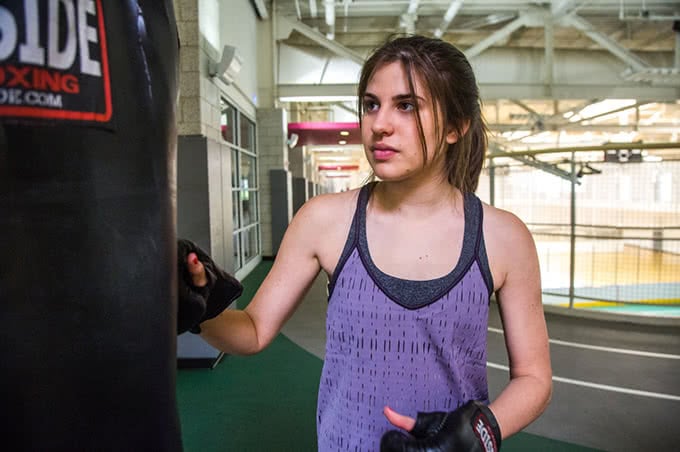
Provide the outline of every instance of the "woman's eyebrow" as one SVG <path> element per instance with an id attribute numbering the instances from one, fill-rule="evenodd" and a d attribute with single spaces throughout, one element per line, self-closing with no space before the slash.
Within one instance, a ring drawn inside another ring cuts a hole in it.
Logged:
<path id="1" fill-rule="evenodd" d="M 396 102 L 405 101 L 411 101 L 415 100 L 419 101 L 424 102 L 425 99 L 421 96 L 413 95 L 409 93 L 402 94 L 398 94 L 391 97 L 392 101 Z M 378 99 L 378 97 L 372 93 L 366 92 L 363 96 L 364 99 Z"/>
<path id="2" fill-rule="evenodd" d="M 423 102 L 424 100 L 422 97 L 414 94 L 408 93 L 404 94 L 399 94 L 392 97 L 392 100 L 396 102 L 401 101 L 414 101 L 414 100 Z"/>

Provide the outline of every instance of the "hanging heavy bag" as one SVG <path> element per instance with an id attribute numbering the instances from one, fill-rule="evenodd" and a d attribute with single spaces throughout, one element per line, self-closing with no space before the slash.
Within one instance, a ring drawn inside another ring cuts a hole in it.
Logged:
<path id="1" fill-rule="evenodd" d="M 177 100 L 178 40 L 172 0 L 88 1 L 1 0 L 0 5 L 0 279 L 0 405 L 2 413 L 0 437 L 15 450 L 58 451 L 89 450 L 136 451 L 147 450 L 178 451 L 182 449 L 175 391 L 176 353 L 176 289 L 175 179 L 176 153 L 175 107 Z"/>

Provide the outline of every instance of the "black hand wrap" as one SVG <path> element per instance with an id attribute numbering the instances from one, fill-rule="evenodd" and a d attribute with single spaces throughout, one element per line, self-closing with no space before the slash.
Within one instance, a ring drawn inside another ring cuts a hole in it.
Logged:
<path id="1" fill-rule="evenodd" d="M 214 318 L 220 314 L 237 298 L 242 294 L 243 288 L 239 281 L 216 265 L 208 254 L 191 241 L 184 239 L 178 239 L 178 302 L 177 333 L 179 334 L 189 331 L 196 334 L 200 333 L 200 323 L 206 320 Z M 196 254 L 199 261 L 203 264 L 208 282 L 204 287 L 193 286 L 192 277 L 187 267 L 187 257 L 192 252 Z"/>
<path id="2" fill-rule="evenodd" d="M 410 434 L 395 430 L 389 431 L 382 436 L 380 452 L 497 452 L 501 445 L 501 433 L 497 422 L 491 410 L 485 405 L 477 401 L 471 401 L 452 412 L 442 412 L 418 413 L 416 424 Z"/>

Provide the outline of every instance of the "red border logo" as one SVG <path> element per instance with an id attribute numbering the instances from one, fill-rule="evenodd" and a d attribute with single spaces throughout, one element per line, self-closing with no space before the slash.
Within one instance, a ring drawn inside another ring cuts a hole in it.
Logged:
<path id="1" fill-rule="evenodd" d="M 96 4 L 96 28 L 99 46 L 101 69 L 101 76 L 93 77 L 68 71 L 56 70 L 30 62 L 20 61 L 19 57 L 0 61 L 0 117 L 29 118 L 43 118 L 97 122 L 102 123 L 110 121 L 112 113 L 111 89 L 105 25 L 101 0 L 94 0 Z M 47 24 L 49 20 L 57 23 L 59 18 L 40 18 L 37 11 L 32 10 L 29 14 L 17 10 L 17 3 L 27 9 L 26 2 L 20 0 L 0 7 L 5 15 L 15 13 L 18 18 L 34 19 L 34 23 L 14 25 L 14 30 L 16 36 L 22 31 L 28 36 L 30 29 L 43 28 L 38 32 L 47 35 L 46 26 L 40 27 L 41 24 Z M 39 101 L 54 99 L 48 89 L 58 83 L 70 81 L 70 89 L 59 95 L 58 102 L 47 105 Z M 83 13 L 79 15 L 69 11 L 73 16 L 78 15 L 80 19 L 87 16 Z M 19 37 L 15 36 L 16 47 L 20 47 Z M 81 78 L 89 79 L 87 83 L 79 84 Z M 77 27 L 87 27 L 86 23 L 79 23 Z M 46 2 L 40 2 L 46 11 Z M 62 94 L 68 98 L 62 102 Z M 72 8 L 76 7 L 75 2 L 70 4 Z M 34 89 L 26 92 L 24 88 Z M 15 11 L 10 10 L 14 4 Z M 12 33 L 1 33 L 6 36 Z"/>

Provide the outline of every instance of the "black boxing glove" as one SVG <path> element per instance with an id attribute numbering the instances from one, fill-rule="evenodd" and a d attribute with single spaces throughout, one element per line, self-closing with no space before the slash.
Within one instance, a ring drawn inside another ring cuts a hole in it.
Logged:
<path id="1" fill-rule="evenodd" d="M 382 436 L 380 448 L 381 452 L 498 452 L 501 445 L 501 433 L 497 422 L 491 410 L 485 405 L 478 401 L 471 401 L 452 412 L 442 412 L 418 413 L 415 426 L 408 434 L 401 431 L 393 430 L 387 432 Z"/>
<path id="2" fill-rule="evenodd" d="M 200 323 L 206 320 L 214 318 L 220 314 L 236 299 L 242 294 L 243 287 L 239 281 L 216 265 L 209 255 L 191 241 L 184 239 L 178 239 L 178 302 L 177 333 L 181 334 L 188 331 L 196 334 L 200 333 Z M 187 256 L 194 252 L 203 265 L 208 283 L 202 287 L 193 286 L 192 276 L 187 267 Z"/>

